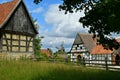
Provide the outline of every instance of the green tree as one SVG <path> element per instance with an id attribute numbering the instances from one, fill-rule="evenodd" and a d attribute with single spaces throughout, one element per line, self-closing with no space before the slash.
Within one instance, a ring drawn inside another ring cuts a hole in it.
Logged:
<path id="1" fill-rule="evenodd" d="M 38 57 L 36 58 L 40 57 L 40 51 L 42 44 L 41 43 L 41 39 L 45 37 L 41 36 L 43 37 L 39 37 L 39 35 L 36 35 L 34 39 L 33 46 L 34 44 L 34 53 L 35 57 Z M 33 20 L 34 25 L 37 30 L 39 29 L 39 25 L 37 24 L 37 20 Z M 32 19 L 33 19 L 33 18 L 32 17 Z"/>
<path id="2" fill-rule="evenodd" d="M 39 3 L 43 0 L 34 0 L 34 3 L 38 4 Z"/>
<path id="3" fill-rule="evenodd" d="M 33 43 L 34 45 L 34 51 L 35 57 L 39 57 L 40 55 L 41 43 L 41 39 L 40 38 L 36 36 Z"/>

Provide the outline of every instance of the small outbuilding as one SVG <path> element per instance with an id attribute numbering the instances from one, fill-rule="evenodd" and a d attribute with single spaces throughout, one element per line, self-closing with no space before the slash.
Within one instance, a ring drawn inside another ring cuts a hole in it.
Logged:
<path id="1" fill-rule="evenodd" d="M 44 54 L 48 57 L 52 57 L 52 54 L 51 49 L 47 48 L 49 49 L 41 49 L 40 52 L 42 54 Z"/>

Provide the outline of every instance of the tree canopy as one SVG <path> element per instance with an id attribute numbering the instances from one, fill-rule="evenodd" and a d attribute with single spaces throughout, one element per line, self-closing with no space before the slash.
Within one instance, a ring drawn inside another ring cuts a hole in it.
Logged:
<path id="1" fill-rule="evenodd" d="M 111 35 L 111 33 L 115 33 L 119 34 L 120 32 L 120 10 L 119 8 L 120 4 L 120 0 L 63 0 L 63 4 L 62 4 L 59 6 L 60 10 L 65 10 L 65 14 L 70 13 L 76 12 L 84 10 L 84 12 L 85 16 L 80 18 L 79 22 L 83 24 L 83 27 L 85 27 L 89 28 L 89 33 L 93 33 L 94 34 L 93 38 L 98 37 L 98 41 L 101 45 L 102 43 L 104 47 L 111 49 L 115 48 L 116 50 L 120 45 L 114 38 L 107 37 Z M 34 2 L 38 3 L 43 0 L 34 0 Z"/>
<path id="2" fill-rule="evenodd" d="M 34 0 L 34 3 L 38 4 L 39 3 L 43 0 Z"/>
<path id="3" fill-rule="evenodd" d="M 99 37 L 98 42 L 107 48 L 111 49 L 115 48 L 116 50 L 119 46 L 119 45 L 114 38 L 107 37 L 111 35 L 111 33 L 115 33 L 119 34 L 120 32 L 120 10 L 119 8 L 120 4 L 120 0 L 63 0 L 63 4 L 59 6 L 60 9 L 65 10 L 66 15 L 68 13 L 66 12 L 72 13 L 76 11 L 77 12 L 83 10 L 84 10 L 85 16 L 80 18 L 79 23 L 80 21 L 83 25 L 83 27 L 88 27 L 89 29 L 89 33 L 93 33 L 95 35 L 92 37 Z"/>

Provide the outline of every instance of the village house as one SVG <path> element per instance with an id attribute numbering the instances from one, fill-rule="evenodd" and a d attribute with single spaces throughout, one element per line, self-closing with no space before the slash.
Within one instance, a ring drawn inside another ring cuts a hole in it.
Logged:
<path id="1" fill-rule="evenodd" d="M 78 60 L 82 59 L 84 57 L 86 59 L 90 59 L 91 57 L 90 53 L 91 53 L 92 50 L 96 44 L 95 45 L 95 40 L 91 37 L 94 35 L 90 34 L 87 34 L 77 33 L 76 37 L 70 51 L 71 61 L 76 62 Z"/>
<path id="2" fill-rule="evenodd" d="M 13 0 L 13 1 L 0 4 L 0 56 L 6 55 L 9 56 L 20 57 L 22 55 L 29 56 L 33 55 L 34 51 L 33 47 L 33 43 L 34 37 L 35 37 L 37 33 L 38 34 L 37 30 L 36 30 L 33 22 L 24 3 L 23 0 Z"/>
<path id="3" fill-rule="evenodd" d="M 83 59 L 84 58 L 88 60 L 105 60 L 106 57 L 108 61 L 112 60 L 113 61 L 120 60 L 120 49 L 119 47 L 116 51 L 115 49 L 113 50 L 108 49 L 108 50 L 104 48 L 101 44 L 97 44 L 97 42 L 95 38 L 93 39 L 92 37 L 94 36 L 90 34 L 85 34 L 77 33 L 76 37 L 69 53 L 70 53 L 71 59 L 71 61 L 76 62 L 80 59 Z M 105 63 L 105 61 L 95 61 L 95 63 Z M 110 64 L 117 64 L 114 62 L 107 62 Z M 120 38 L 116 39 L 117 41 L 118 42 L 120 43 Z"/>

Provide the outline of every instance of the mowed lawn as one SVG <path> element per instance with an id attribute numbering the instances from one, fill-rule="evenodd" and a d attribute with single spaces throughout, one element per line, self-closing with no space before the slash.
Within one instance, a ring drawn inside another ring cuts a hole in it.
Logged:
<path id="1" fill-rule="evenodd" d="M 110 71 L 101 70 L 88 68 L 85 67 L 72 65 L 64 64 L 42 62 L 28 61 L 0 61 L 0 80 L 120 80 L 120 72 Z"/>

